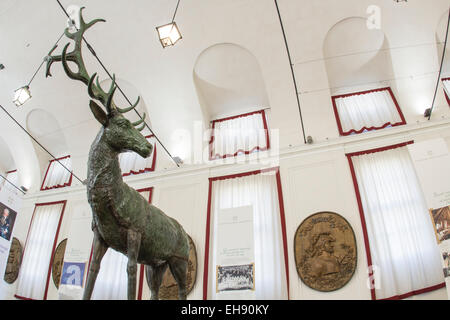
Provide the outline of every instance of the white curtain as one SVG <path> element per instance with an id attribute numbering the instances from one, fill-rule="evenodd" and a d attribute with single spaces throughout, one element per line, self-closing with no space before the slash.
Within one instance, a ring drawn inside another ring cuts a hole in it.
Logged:
<path id="1" fill-rule="evenodd" d="M 388 298 L 437 285 L 444 282 L 439 253 L 427 207 L 406 146 L 379 152 L 366 154 L 352 157 L 366 222 L 371 255 L 375 276 L 375 291 L 377 299 Z"/>
<path id="2" fill-rule="evenodd" d="M 265 111 L 256 113 L 245 116 L 239 117 L 226 120 L 214 121 L 214 129 L 211 131 L 214 136 L 211 148 L 211 155 L 213 159 L 218 158 L 234 156 L 240 153 L 250 153 L 259 150 L 265 150 L 269 148 L 264 124 L 265 116 Z"/>
<path id="3" fill-rule="evenodd" d="M 153 152 L 148 158 L 144 158 L 139 155 L 135 152 L 129 151 L 131 152 L 126 152 L 119 155 L 119 161 L 121 169 L 122 174 L 124 175 L 137 174 L 152 170 L 154 167 L 154 162 L 156 159 L 156 145 L 153 137 L 147 137 L 147 139 L 153 146 Z"/>
<path id="4" fill-rule="evenodd" d="M 35 210 L 24 249 L 23 261 L 20 270 L 16 295 L 23 298 L 39 300 L 44 299 L 44 295 L 47 284 L 49 272 L 49 267 L 58 226 L 64 203 L 56 203 L 58 204 L 40 205 L 35 207 Z"/>
<path id="5" fill-rule="evenodd" d="M 42 186 L 41 190 L 51 189 L 51 188 L 67 186 L 70 183 L 72 174 L 72 165 L 70 156 L 68 157 L 57 160 L 50 161 L 46 176 Z M 66 168 L 62 167 L 65 166 Z"/>
<path id="6" fill-rule="evenodd" d="M 443 80 L 443 83 L 444 89 L 448 99 L 450 99 L 450 78 L 447 78 Z"/>
<path id="7" fill-rule="evenodd" d="M 123 254 L 114 250 L 109 247 L 101 262 L 101 266 L 96 281 L 92 295 L 92 300 L 127 300 L 127 288 L 128 284 L 127 269 L 128 258 Z M 138 263 L 137 276 L 137 284 L 136 289 L 139 290 L 139 286 L 140 278 L 144 275 L 140 274 L 141 267 Z M 142 191 L 141 194 L 145 199 L 150 199 L 150 191 Z"/>
<path id="8" fill-rule="evenodd" d="M 21 192 L 14 187 L 14 185 L 18 187 L 19 187 L 19 179 L 17 170 L 9 172 L 5 175 L 4 175 L 6 179 L 1 179 L 0 184 L 0 192 L 6 192 L 11 193 L 17 196 L 21 196 Z"/>
<path id="9" fill-rule="evenodd" d="M 275 172 L 251 175 L 230 179 L 214 181 L 212 185 L 211 219 L 212 223 L 211 230 L 211 244 L 210 248 L 211 258 L 209 266 L 209 299 L 216 299 L 216 266 L 217 240 L 214 235 L 218 224 L 218 213 L 220 209 L 224 209 L 252 205 L 254 212 L 254 227 L 255 269 L 255 299 L 284 299 L 288 297 L 283 246 L 277 185 Z M 229 237 L 235 237 L 240 235 L 230 233 Z"/>
<path id="10" fill-rule="evenodd" d="M 394 102 L 388 90 L 384 90 L 382 91 L 376 91 L 363 94 L 357 94 L 349 96 L 336 98 L 335 102 L 342 128 L 343 133 L 347 134 L 354 131 L 361 132 L 365 129 L 377 128 L 381 128 L 389 123 L 391 125 L 403 122 L 401 118 Z"/>

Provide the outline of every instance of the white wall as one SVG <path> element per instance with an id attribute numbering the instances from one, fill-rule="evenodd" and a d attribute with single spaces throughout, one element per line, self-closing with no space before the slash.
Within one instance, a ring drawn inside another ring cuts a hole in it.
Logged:
<path id="1" fill-rule="evenodd" d="M 411 140 L 420 141 L 442 136 L 450 144 L 450 125 L 444 123 L 438 126 L 424 126 L 407 130 L 400 128 L 394 131 L 388 130 L 343 138 L 342 142 L 331 144 L 317 144 L 312 147 L 282 152 L 280 156 L 280 170 L 286 218 L 290 287 L 290 299 L 370 299 L 370 291 L 367 286 L 367 264 L 359 213 L 349 168 L 345 153 L 398 143 Z M 331 211 L 339 213 L 348 220 L 355 232 L 358 258 L 356 271 L 349 283 L 341 289 L 330 293 L 325 293 L 313 290 L 301 282 L 296 270 L 293 249 L 293 237 L 298 226 L 307 216 L 320 211 Z M 203 289 L 203 274 L 208 188 L 208 177 L 217 176 L 233 173 L 250 171 L 262 166 L 247 163 L 232 165 L 222 165 L 200 166 L 196 168 L 187 167 L 163 173 L 149 173 L 127 178 L 128 183 L 135 188 L 154 187 L 152 202 L 181 223 L 196 245 L 198 259 L 197 264 L 197 281 L 188 299 L 202 299 Z M 68 200 L 57 243 L 68 237 L 74 210 L 87 206 L 85 189 L 79 186 L 39 192 L 25 197 L 24 205 L 17 218 L 14 234 L 24 244 L 35 203 L 62 200 Z M 444 288 L 437 291 L 412 297 L 409 299 L 448 299 Z M 48 299 L 58 299 L 58 293 L 50 279 Z M 9 286 L 9 294 L 12 299 L 16 283 Z M 148 299 L 150 295 L 145 283 L 143 298 Z M 92 237 L 91 233 L 77 235 L 81 238 Z"/>

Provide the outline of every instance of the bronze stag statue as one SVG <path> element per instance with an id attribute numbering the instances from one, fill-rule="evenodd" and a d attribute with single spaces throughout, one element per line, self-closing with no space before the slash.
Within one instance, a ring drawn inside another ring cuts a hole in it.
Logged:
<path id="1" fill-rule="evenodd" d="M 186 299 L 186 276 L 189 253 L 189 242 L 187 234 L 179 223 L 156 207 L 150 204 L 136 191 L 123 181 L 118 159 L 119 154 L 126 151 L 133 151 L 144 157 L 150 156 L 153 147 L 140 132 L 145 126 L 144 118 L 133 123 L 126 119 L 122 114 L 131 110 L 137 106 L 139 98 L 133 106 L 126 108 L 120 108 L 113 102 L 113 96 L 117 87 L 114 76 L 108 93 L 103 90 L 95 73 L 90 77 L 85 67 L 81 51 L 84 32 L 97 22 L 106 20 L 97 19 L 85 24 L 82 15 L 82 8 L 79 13 L 80 27 L 76 32 L 71 33 L 67 27 L 64 34 L 75 42 L 73 52 L 67 53 L 69 42 L 65 46 L 61 55 L 48 57 L 46 76 L 51 76 L 50 69 L 53 62 L 61 61 L 66 74 L 72 79 L 81 81 L 88 86 L 88 92 L 91 98 L 100 101 L 105 108 L 106 112 L 93 100 L 90 101 L 90 109 L 102 126 L 90 149 L 88 163 L 87 196 L 93 213 L 92 228 L 94 235 L 93 252 L 83 299 L 90 299 L 92 294 L 102 258 L 109 247 L 128 256 L 127 272 L 128 276 L 128 299 L 136 299 L 136 283 L 137 263 L 144 264 L 148 283 L 151 291 L 151 299 L 157 300 L 163 275 L 168 266 L 178 285 L 179 299 Z M 72 71 L 68 64 L 69 60 L 78 66 L 77 72 Z"/>

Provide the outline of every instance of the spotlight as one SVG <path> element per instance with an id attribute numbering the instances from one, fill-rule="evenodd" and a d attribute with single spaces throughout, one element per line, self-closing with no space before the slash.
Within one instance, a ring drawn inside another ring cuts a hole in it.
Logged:
<path id="1" fill-rule="evenodd" d="M 172 159 L 179 165 L 183 164 L 183 161 L 180 157 L 176 156 Z"/>
<path id="2" fill-rule="evenodd" d="M 3 70 L 5 67 L 3 64 L 0 64 L 0 70 Z"/>
<path id="3" fill-rule="evenodd" d="M 427 118 L 430 116 L 431 112 L 431 108 L 427 108 L 424 112 L 424 117 Z"/>
<path id="4" fill-rule="evenodd" d="M 26 187 L 22 186 L 19 188 L 26 193 L 28 190 Z"/>
<path id="5" fill-rule="evenodd" d="M 21 106 L 32 97 L 31 96 L 30 90 L 28 85 L 27 85 L 20 88 L 15 91 L 14 98 L 13 102 L 15 103 L 17 107 Z"/>

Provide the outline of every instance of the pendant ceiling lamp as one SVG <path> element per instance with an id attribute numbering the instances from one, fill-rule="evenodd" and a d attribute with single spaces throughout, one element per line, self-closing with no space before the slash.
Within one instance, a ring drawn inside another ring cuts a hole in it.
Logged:
<path id="1" fill-rule="evenodd" d="M 172 20 L 170 23 L 160 26 L 156 27 L 156 29 L 158 33 L 160 41 L 163 47 L 164 48 L 175 45 L 175 43 L 179 41 L 182 37 L 177 25 L 174 20 L 176 15 L 180 0 L 178 0 Z"/>

